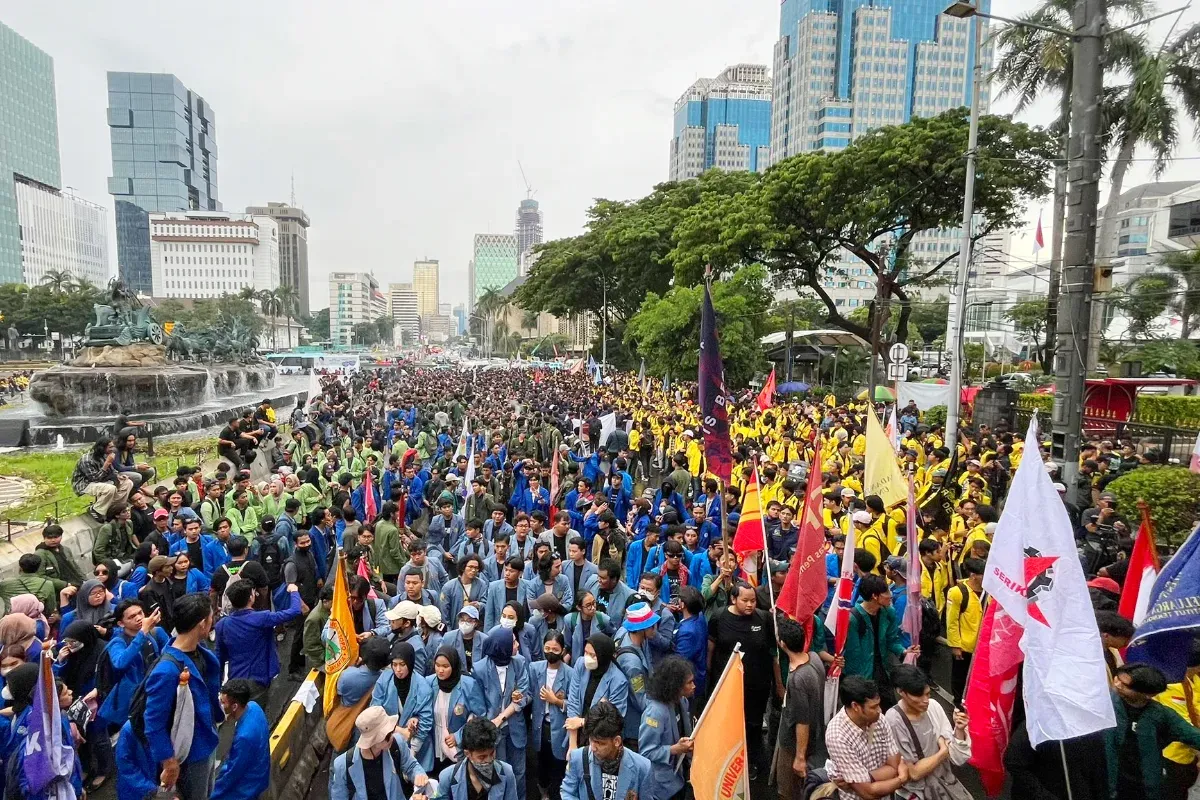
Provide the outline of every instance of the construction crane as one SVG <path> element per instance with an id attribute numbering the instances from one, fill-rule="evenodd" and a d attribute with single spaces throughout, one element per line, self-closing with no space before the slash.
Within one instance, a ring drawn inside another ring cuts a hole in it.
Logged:
<path id="1" fill-rule="evenodd" d="M 522 177 L 527 189 L 527 199 L 531 199 L 536 192 L 527 179 L 520 161 L 518 159 L 518 164 Z"/>

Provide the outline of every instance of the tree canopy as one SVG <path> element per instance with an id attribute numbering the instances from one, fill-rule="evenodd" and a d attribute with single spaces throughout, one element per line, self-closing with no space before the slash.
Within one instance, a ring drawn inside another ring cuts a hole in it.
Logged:
<path id="1" fill-rule="evenodd" d="M 624 342 L 646 359 L 647 367 L 652 374 L 685 374 L 697 371 L 703 285 L 690 287 L 676 286 L 662 295 L 650 293 L 625 327 Z M 744 386 L 765 364 L 760 341 L 767 323 L 766 309 L 770 303 L 771 293 L 765 269 L 756 265 L 741 268 L 725 281 L 714 282 L 712 289 L 721 353 L 724 365 L 726 383 L 732 387 Z"/>

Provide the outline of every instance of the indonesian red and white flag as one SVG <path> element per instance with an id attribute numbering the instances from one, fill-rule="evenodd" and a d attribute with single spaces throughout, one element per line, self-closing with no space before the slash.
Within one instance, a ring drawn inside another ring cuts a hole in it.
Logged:
<path id="1" fill-rule="evenodd" d="M 1121 615 L 1133 622 L 1135 626 L 1141 624 L 1148 610 L 1153 587 L 1161 568 L 1156 546 L 1154 533 L 1147 508 L 1142 508 L 1142 520 L 1137 534 L 1120 597 L 1118 610 Z"/>
<path id="2" fill-rule="evenodd" d="M 1196 441 L 1194 444 L 1193 450 L 1190 462 L 1190 470 L 1191 472 L 1200 474 L 1200 433 L 1198 433 Z"/>
<path id="3" fill-rule="evenodd" d="M 1011 737 L 1012 717 L 1023 656 L 1019 643 L 1023 630 L 1004 610 L 998 602 L 988 603 L 981 624 L 963 702 L 969 718 L 969 732 L 972 745 L 972 754 L 969 763 L 974 766 L 989 797 L 999 796 L 1005 783 L 1004 755 Z"/>
<path id="4" fill-rule="evenodd" d="M 1068 514 L 1039 458 L 1022 459 L 996 530 L 982 587 L 1024 631 L 1019 644 L 1025 660 L 1023 679 L 1028 732 L 1034 748 L 1043 741 L 1068 739 L 1112 727 L 1116 724 L 1099 633 Z M 1036 415 L 1031 419 L 1025 442 L 1039 442 Z"/>
<path id="5" fill-rule="evenodd" d="M 1039 215 L 1035 233 L 1033 252 L 1035 259 L 1040 251 L 1040 250 L 1044 248 L 1044 241 L 1042 225 L 1042 213 L 1039 209 Z"/>
<path id="6" fill-rule="evenodd" d="M 887 436 L 893 447 L 893 450 L 898 453 L 900 449 L 900 436 L 898 424 L 896 405 L 892 404 L 891 411 L 885 429 Z"/>
<path id="7" fill-rule="evenodd" d="M 773 398 L 776 391 L 776 373 L 774 367 L 772 370 L 761 391 L 757 397 L 756 404 L 759 410 L 764 411 L 772 407 L 773 403 Z"/>
<path id="8" fill-rule="evenodd" d="M 854 574 L 853 570 L 856 541 L 855 531 L 852 527 L 846 537 L 846 547 L 843 555 L 841 572 L 835 588 L 834 600 L 825 619 L 825 626 L 833 636 L 835 655 L 842 655 L 848 634 L 850 614 L 853 607 Z M 830 677 L 840 677 L 841 669 L 832 665 L 828 673 Z"/>

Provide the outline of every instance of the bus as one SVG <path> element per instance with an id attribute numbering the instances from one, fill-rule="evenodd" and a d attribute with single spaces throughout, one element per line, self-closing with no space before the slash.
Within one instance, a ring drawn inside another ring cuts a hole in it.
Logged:
<path id="1" fill-rule="evenodd" d="M 362 360 L 358 354 L 309 353 L 292 353 L 273 353 L 266 356 L 266 360 L 273 366 L 280 375 L 308 374 L 315 370 L 358 372 L 362 367 Z"/>

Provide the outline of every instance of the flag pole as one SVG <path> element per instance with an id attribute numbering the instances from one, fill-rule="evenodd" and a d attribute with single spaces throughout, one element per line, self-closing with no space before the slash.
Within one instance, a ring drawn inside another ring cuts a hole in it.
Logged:
<path id="1" fill-rule="evenodd" d="M 763 561 L 766 567 L 766 583 L 770 600 L 771 616 L 776 642 L 779 638 L 778 629 L 778 619 L 776 601 L 772 580 L 773 569 L 769 552 L 769 544 L 765 526 L 765 520 L 762 505 L 762 487 L 759 477 L 757 455 L 752 460 L 755 482 L 758 487 L 758 491 L 760 510 L 760 527 L 762 531 L 764 549 L 763 550 Z"/>
<path id="2" fill-rule="evenodd" d="M 1067 800 L 1073 800 L 1073 794 L 1070 782 L 1068 765 L 1065 750 L 1065 745 L 1061 739 L 1059 742 L 1063 768 L 1064 772 L 1064 782 L 1067 792 Z"/>

